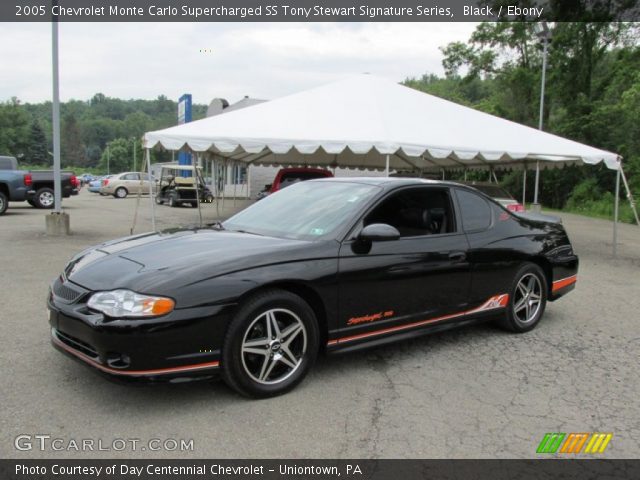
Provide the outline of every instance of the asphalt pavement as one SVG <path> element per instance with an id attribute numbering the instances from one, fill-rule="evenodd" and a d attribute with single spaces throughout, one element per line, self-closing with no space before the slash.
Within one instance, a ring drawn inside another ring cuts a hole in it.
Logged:
<path id="1" fill-rule="evenodd" d="M 72 236 L 48 238 L 44 233 L 46 212 L 15 202 L 0 220 L 1 365 L 0 458 L 513 458 L 535 458 L 538 445 L 546 432 L 612 432 L 614 437 L 603 456 L 609 458 L 639 457 L 640 448 L 640 227 L 621 224 L 619 258 L 611 258 L 611 222 L 561 213 L 581 262 L 576 291 L 548 306 L 543 321 L 534 331 L 522 335 L 508 334 L 487 323 L 342 356 L 321 358 L 305 381 L 289 395 L 255 402 L 238 396 L 221 382 L 137 387 L 112 383 L 51 348 L 45 305 L 48 286 L 73 254 L 95 243 L 130 233 L 138 201 L 135 197 L 119 200 L 82 191 L 79 196 L 64 200 L 64 208 L 71 216 Z M 199 223 L 198 211 L 190 207 L 173 209 L 156 207 L 160 228 Z M 245 206 L 247 201 L 226 200 L 225 206 L 202 205 L 204 222 L 221 218 Z M 150 229 L 150 201 L 143 197 L 138 204 L 136 232 Z M 94 450 L 81 451 L 81 440 L 94 440 Z M 165 449 L 151 451 L 151 439 L 158 439 Z M 175 450 L 173 440 L 186 442 L 187 451 Z"/>

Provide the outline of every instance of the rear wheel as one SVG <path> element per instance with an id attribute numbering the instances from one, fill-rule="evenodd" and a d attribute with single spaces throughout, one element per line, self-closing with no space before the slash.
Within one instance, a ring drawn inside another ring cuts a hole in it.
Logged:
<path id="1" fill-rule="evenodd" d="M 514 278 L 510 294 L 510 299 L 506 315 L 501 324 L 507 329 L 517 333 L 521 333 L 529 331 L 536 327 L 543 315 L 546 306 L 547 296 L 547 283 L 545 275 L 541 268 L 537 265 L 532 263 L 525 263 L 518 271 Z"/>
<path id="2" fill-rule="evenodd" d="M 38 189 L 33 199 L 36 208 L 45 209 L 50 209 L 54 207 L 55 200 L 54 193 L 53 189 L 46 187 Z"/>
<path id="3" fill-rule="evenodd" d="M 7 209 L 8 205 L 8 200 L 6 195 L 2 192 L 0 192 L 0 215 L 4 214 Z"/>
<path id="4" fill-rule="evenodd" d="M 195 207 L 193 208 L 197 207 L 197 202 L 193 202 L 193 201 L 189 203 L 191 207 Z"/>
<path id="5" fill-rule="evenodd" d="M 279 290 L 268 290 L 249 299 L 240 309 L 231 323 L 226 334 L 222 351 L 222 365 L 223 377 L 228 385 L 243 395 L 258 398 L 270 397 L 285 393 L 301 382 L 313 364 L 318 352 L 319 335 L 317 322 L 314 312 L 304 300 L 290 292 Z"/>
<path id="6" fill-rule="evenodd" d="M 170 193 L 168 199 L 168 203 L 170 207 L 176 207 L 178 206 L 177 201 L 177 195 L 174 193 Z"/>
<path id="7" fill-rule="evenodd" d="M 156 195 L 155 198 L 155 200 L 156 204 L 161 205 L 165 202 L 164 201 L 160 195 Z"/>
<path id="8" fill-rule="evenodd" d="M 126 188 L 122 187 L 119 187 L 115 190 L 114 195 L 115 197 L 121 199 L 126 198 L 128 194 L 128 190 Z"/>

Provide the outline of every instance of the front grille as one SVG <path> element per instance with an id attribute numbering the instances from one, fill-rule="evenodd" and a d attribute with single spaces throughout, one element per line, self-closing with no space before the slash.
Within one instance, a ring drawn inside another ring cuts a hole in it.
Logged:
<path id="1" fill-rule="evenodd" d="M 81 289 L 68 282 L 63 283 L 63 282 L 60 276 L 54 283 L 52 289 L 53 294 L 59 299 L 63 302 L 68 304 L 73 303 L 83 296 L 85 292 Z"/>
<path id="2" fill-rule="evenodd" d="M 97 352 L 93 346 L 85 342 L 67 334 L 60 332 L 59 330 L 53 329 L 53 335 L 59 340 L 66 345 L 92 358 L 93 359 L 97 360 L 99 356 Z"/>

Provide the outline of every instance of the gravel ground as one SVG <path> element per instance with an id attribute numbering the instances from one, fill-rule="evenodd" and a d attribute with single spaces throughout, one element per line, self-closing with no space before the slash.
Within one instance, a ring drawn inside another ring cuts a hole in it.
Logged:
<path id="1" fill-rule="evenodd" d="M 321 358 L 309 377 L 294 391 L 282 397 L 260 401 L 241 399 L 221 382 L 149 387 L 134 387 L 111 383 L 51 348 L 44 304 L 48 286 L 73 254 L 91 244 L 130 233 L 137 199 L 118 200 L 84 192 L 63 202 L 71 218 L 72 236 L 52 239 L 44 235 L 44 211 L 14 203 L 0 221 L 2 347 L 0 353 L 3 392 L 0 416 L 0 458 L 151 458 L 239 458 L 300 457 L 323 458 L 532 458 L 545 432 L 613 432 L 613 439 L 604 456 L 611 458 L 639 457 L 640 449 L 640 313 L 640 227 L 621 224 L 619 258 L 611 258 L 611 222 L 561 214 L 581 261 L 578 285 L 573 293 L 549 306 L 538 329 L 524 335 L 507 334 L 489 325 L 469 327 L 339 357 Z M 36 441 L 31 451 L 16 451 L 13 440 L 20 434 L 43 434 L 62 439 L 63 451 L 40 450 Z M 197 223 L 197 209 L 157 207 L 159 226 Z M 126 439 L 126 450 L 76 452 L 69 444 L 70 440 L 99 439 L 109 448 L 115 439 Z M 193 440 L 193 451 L 150 451 L 145 446 L 151 438 Z M 203 218 L 209 222 L 246 204 L 227 200 L 224 209 L 203 205 Z M 141 199 L 136 232 L 149 229 L 149 202 Z M 132 451 L 130 439 L 141 439 L 136 451 Z"/>

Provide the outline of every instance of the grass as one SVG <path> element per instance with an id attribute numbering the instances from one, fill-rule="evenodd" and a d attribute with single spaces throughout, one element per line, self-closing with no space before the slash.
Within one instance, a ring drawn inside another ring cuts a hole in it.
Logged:
<path id="1" fill-rule="evenodd" d="M 614 206 L 612 200 L 604 199 L 599 200 L 594 200 L 585 202 L 578 206 L 567 205 L 562 209 L 551 209 L 546 207 L 543 209 L 551 211 L 572 213 L 590 217 L 603 219 L 613 221 Z M 626 199 L 621 199 L 619 206 L 619 222 L 626 223 L 635 224 L 635 218 L 631 207 Z"/>

